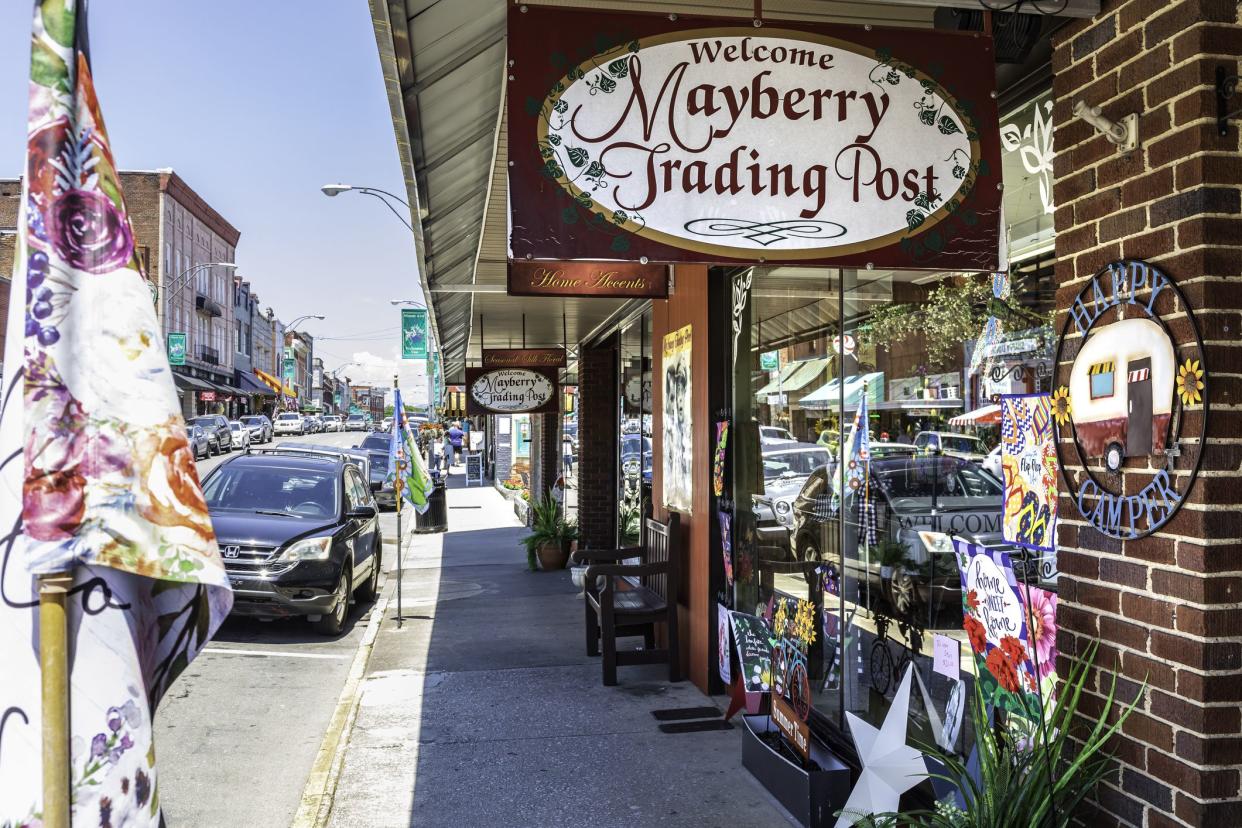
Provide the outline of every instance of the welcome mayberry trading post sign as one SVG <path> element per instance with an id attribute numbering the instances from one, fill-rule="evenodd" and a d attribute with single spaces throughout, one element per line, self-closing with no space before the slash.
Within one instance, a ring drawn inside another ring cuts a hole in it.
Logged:
<path id="1" fill-rule="evenodd" d="M 656 261 L 772 261 L 921 268 L 995 269 L 998 265 L 1001 172 L 992 49 L 989 39 L 969 33 L 833 26 L 779 20 L 757 28 L 750 21 L 585 11 L 514 5 L 509 16 L 508 152 L 512 219 L 511 251 L 515 259 L 641 259 Z"/>

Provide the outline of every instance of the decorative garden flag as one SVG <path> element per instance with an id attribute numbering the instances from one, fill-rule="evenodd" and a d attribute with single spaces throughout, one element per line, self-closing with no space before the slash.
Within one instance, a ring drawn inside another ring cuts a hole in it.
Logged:
<path id="1" fill-rule="evenodd" d="M 1058 501 L 1058 468 L 1051 399 L 1048 394 L 1001 395 L 1001 425 L 1002 465 L 1004 484 L 1004 499 L 1002 534 L 1006 541 L 1034 550 L 1056 551 L 1055 533 Z"/>
<path id="2" fill-rule="evenodd" d="M 151 716 L 160 698 L 208 640 L 231 608 L 232 599 L 203 496 L 148 286 L 135 256 L 134 237 L 96 96 L 86 46 L 86 0 L 39 0 L 34 6 L 27 156 L 8 321 L 0 437 L 0 520 L 8 540 L 0 548 L 0 665 L 0 825 L 33 826 L 42 822 L 41 712 L 37 575 L 69 571 L 75 580 L 68 601 L 72 825 L 158 826 L 160 822 Z"/>
<path id="3" fill-rule="evenodd" d="M 389 453 L 389 478 L 393 479 L 399 502 L 403 499 L 411 504 L 420 515 L 430 507 L 428 499 L 433 483 L 427 470 L 405 413 L 399 389 L 394 389 L 394 411 Z"/>
<path id="4" fill-rule="evenodd" d="M 846 453 L 845 458 L 844 484 L 846 489 L 846 494 L 859 494 L 866 495 L 869 482 L 870 451 L 869 446 L 869 417 L 867 407 L 867 393 L 860 394 L 859 402 L 847 442 L 844 447 Z M 842 474 L 834 474 L 832 478 L 834 495 L 834 509 L 840 504 L 842 481 Z"/>

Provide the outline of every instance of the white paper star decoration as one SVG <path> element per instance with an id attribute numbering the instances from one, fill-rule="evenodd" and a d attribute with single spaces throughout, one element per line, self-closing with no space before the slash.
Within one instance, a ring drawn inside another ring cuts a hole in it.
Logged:
<path id="1" fill-rule="evenodd" d="M 913 665 L 909 665 L 897 690 L 892 705 L 879 730 L 852 713 L 846 712 L 850 729 L 862 766 L 862 772 L 846 803 L 835 828 L 846 828 L 867 815 L 897 811 L 901 793 L 914 787 L 928 777 L 922 753 L 906 744 L 906 732 Z"/>

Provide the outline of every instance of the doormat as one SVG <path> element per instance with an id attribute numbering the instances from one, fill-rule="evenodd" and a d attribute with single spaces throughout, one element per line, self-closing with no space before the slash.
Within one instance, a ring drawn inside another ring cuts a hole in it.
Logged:
<path id="1" fill-rule="evenodd" d="M 715 706 L 706 706 L 702 707 L 675 708 L 650 711 L 655 719 L 662 721 L 716 718 L 720 717 L 720 712 Z"/>
<path id="2" fill-rule="evenodd" d="M 713 731 L 725 731 L 733 729 L 733 725 L 721 719 L 667 723 L 658 725 L 660 732 L 674 734 Z"/>

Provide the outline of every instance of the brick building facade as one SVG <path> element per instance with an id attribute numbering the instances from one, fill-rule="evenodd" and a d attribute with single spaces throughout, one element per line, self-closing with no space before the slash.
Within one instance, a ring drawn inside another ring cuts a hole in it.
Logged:
<path id="1" fill-rule="evenodd" d="M 585 548 L 610 548 L 616 545 L 618 512 L 618 396 L 619 354 L 615 336 L 599 347 L 583 347 L 580 354 L 578 396 L 579 438 L 578 487 L 579 543 Z"/>
<path id="2" fill-rule="evenodd" d="M 1148 684 L 1114 748 L 1120 765 L 1098 796 L 1099 813 L 1087 824 L 1231 826 L 1242 825 L 1242 680 L 1242 564 L 1236 556 L 1242 537 L 1239 484 L 1242 473 L 1242 347 L 1239 343 L 1242 253 L 1241 164 L 1238 121 L 1218 134 L 1215 87 L 1217 68 L 1235 76 L 1242 43 L 1237 4 L 1230 1 L 1106 0 L 1098 17 L 1069 24 L 1054 36 L 1055 212 L 1059 326 L 1073 297 L 1107 261 L 1135 257 L 1155 263 L 1177 282 L 1195 313 L 1205 345 L 1211 410 L 1202 465 L 1184 507 L 1164 529 L 1147 538 L 1124 541 L 1109 539 L 1081 520 L 1071 497 L 1063 497 L 1060 537 L 1060 647 L 1063 654 L 1079 653 L 1092 639 L 1102 641 L 1097 663 L 1120 671 L 1119 693 L 1128 700 Z M 1080 99 L 1114 121 L 1138 112 L 1140 147 L 1123 153 L 1071 111 Z M 1102 707 L 1098 694 L 1084 707 L 1089 715 Z M 1126 470 L 1127 491 L 1144 476 Z"/>

